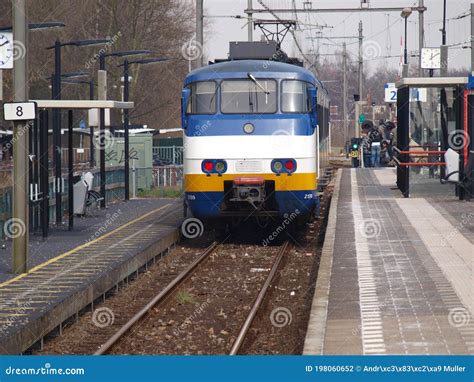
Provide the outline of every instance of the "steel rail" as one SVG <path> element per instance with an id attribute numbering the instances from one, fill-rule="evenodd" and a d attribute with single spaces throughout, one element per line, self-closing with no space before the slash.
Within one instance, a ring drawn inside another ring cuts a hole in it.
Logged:
<path id="1" fill-rule="evenodd" d="M 161 302 L 164 298 L 168 296 L 171 291 L 175 289 L 175 287 L 185 280 L 195 269 L 200 263 L 212 253 L 219 244 L 215 241 L 192 263 L 174 279 L 157 295 L 144 307 L 137 313 L 100 347 L 93 355 L 103 355 L 115 344 L 122 338 L 124 334 L 149 312 L 154 306 Z"/>
<path id="2" fill-rule="evenodd" d="M 239 333 L 236 339 L 233 344 L 229 355 L 237 355 L 244 341 L 246 335 L 251 326 L 254 319 L 258 310 L 261 305 L 278 269 L 282 259 L 285 253 L 288 251 L 289 241 L 286 241 L 282 246 L 279 252 L 270 272 L 253 305 L 244 323 L 241 328 Z"/>

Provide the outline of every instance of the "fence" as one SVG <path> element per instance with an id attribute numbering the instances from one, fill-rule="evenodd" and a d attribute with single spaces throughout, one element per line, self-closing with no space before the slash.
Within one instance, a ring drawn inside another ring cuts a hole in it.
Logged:
<path id="1" fill-rule="evenodd" d="M 152 148 L 153 155 L 153 159 L 167 160 L 176 165 L 183 165 L 183 146 L 156 146 Z"/>
<path id="2" fill-rule="evenodd" d="M 90 159 L 90 148 L 74 148 L 73 150 L 74 154 L 74 158 L 73 162 L 74 164 L 78 164 L 89 163 Z M 68 148 L 63 148 L 61 149 L 62 155 L 62 167 L 65 168 L 68 166 Z"/>
<path id="3" fill-rule="evenodd" d="M 172 165 L 170 166 L 159 166 L 153 168 L 153 188 L 168 187 L 183 188 L 183 165 Z"/>

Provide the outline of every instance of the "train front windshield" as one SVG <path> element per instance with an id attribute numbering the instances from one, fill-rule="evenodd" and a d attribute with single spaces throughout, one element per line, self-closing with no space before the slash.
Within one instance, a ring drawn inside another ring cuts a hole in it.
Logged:
<path id="1" fill-rule="evenodd" d="M 251 80 L 223 80 L 221 86 L 221 112 L 227 114 L 232 114 L 275 113 L 277 110 L 277 88 L 276 81 L 272 80 L 258 79 L 258 84 Z"/>

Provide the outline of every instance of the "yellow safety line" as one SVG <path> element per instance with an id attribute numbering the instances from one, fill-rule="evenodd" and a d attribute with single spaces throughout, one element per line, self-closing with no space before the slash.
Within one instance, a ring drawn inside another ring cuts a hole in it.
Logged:
<path id="1" fill-rule="evenodd" d="M 170 206 L 170 203 L 147 213 L 119 227 L 114 230 L 107 233 L 91 241 L 81 245 L 73 249 L 55 257 L 30 269 L 28 273 L 24 273 L 17 276 L 0 284 L 0 288 L 10 284 L 23 278 L 28 275 L 41 269 L 48 265 L 53 263 L 76 252 L 93 244 L 135 223 L 161 210 Z"/>

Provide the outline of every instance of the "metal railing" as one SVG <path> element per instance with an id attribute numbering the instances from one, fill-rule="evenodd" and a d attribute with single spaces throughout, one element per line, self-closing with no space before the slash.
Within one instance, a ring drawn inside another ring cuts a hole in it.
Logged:
<path id="1" fill-rule="evenodd" d="M 183 165 L 171 165 L 169 166 L 159 166 L 153 168 L 153 187 L 177 187 L 182 188 L 183 184 Z"/>
<path id="2" fill-rule="evenodd" d="M 172 145 L 174 146 L 156 146 L 152 148 L 152 151 L 154 160 L 157 159 L 165 160 L 169 161 L 173 164 L 178 165 L 183 165 L 183 146 L 178 146 Z"/>
<path id="3" fill-rule="evenodd" d="M 74 164 L 87 163 L 90 161 L 90 148 L 74 148 L 73 150 L 74 160 Z M 63 148 L 61 149 L 62 161 L 62 167 L 67 167 L 68 165 L 68 148 Z"/>

